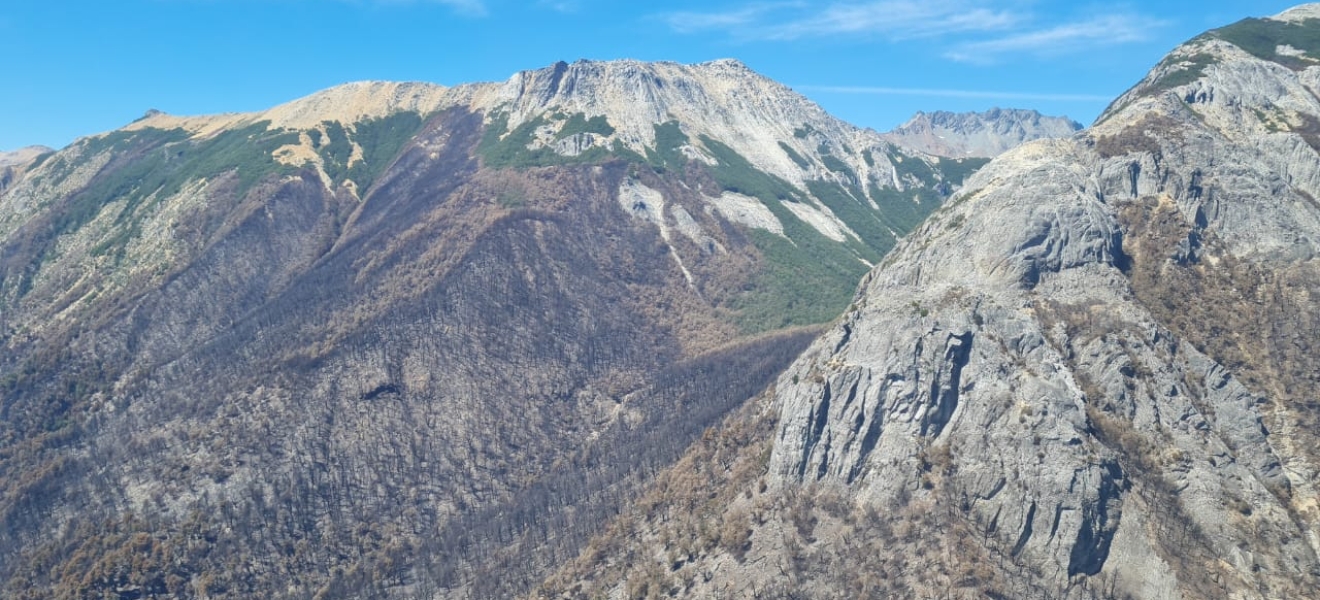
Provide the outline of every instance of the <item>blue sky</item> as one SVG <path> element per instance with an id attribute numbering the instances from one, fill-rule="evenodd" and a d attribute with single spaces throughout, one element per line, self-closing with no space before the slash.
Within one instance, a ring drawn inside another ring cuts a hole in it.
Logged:
<path id="1" fill-rule="evenodd" d="M 730 56 L 800 91 L 840 117 L 862 126 L 887 131 L 918 110 L 983 110 L 994 106 L 1033 108 L 1090 123 L 1111 99 L 1132 85 L 1171 48 L 1202 31 L 1244 18 L 1276 14 L 1296 2 L 1261 0 L 1174 0 L 1125 3 L 1019 0 L 707 0 L 664 2 L 589 0 L 3 0 L 0 13 L 0 150 L 41 143 L 59 148 L 78 137 L 120 127 L 153 108 L 179 115 L 259 110 L 344 82 L 368 79 L 429 81 L 447 85 L 505 79 L 518 70 L 542 67 L 559 60 L 627 58 L 697 62 Z"/>

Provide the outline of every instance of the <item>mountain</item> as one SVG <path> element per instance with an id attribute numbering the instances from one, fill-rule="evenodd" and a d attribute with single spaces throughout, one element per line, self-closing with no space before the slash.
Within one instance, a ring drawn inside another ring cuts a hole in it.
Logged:
<path id="1" fill-rule="evenodd" d="M 957 158 L 992 158 L 1026 142 L 1040 139 L 1069 137 L 1082 128 L 1080 124 L 1065 117 L 1050 117 L 1033 110 L 995 108 L 985 112 L 954 113 L 943 111 L 929 113 L 919 112 L 905 124 L 885 134 L 885 138 L 898 145 L 937 156 Z"/>
<path id="2" fill-rule="evenodd" d="M 0 194 L 9 187 L 40 159 L 54 151 L 50 148 L 42 146 L 31 146 L 12 151 L 0 151 Z"/>
<path id="3" fill-rule="evenodd" d="M 1206 33 L 1177 48 L 1085 131 L 1069 138 L 1031 142 L 992 161 L 867 276 L 852 306 L 778 379 L 774 393 L 744 406 L 695 446 L 581 555 L 538 589 L 539 598 L 679 591 L 678 596 L 997 598 L 1311 598 L 1320 587 L 1320 360 L 1320 202 L 1320 5 L 1307 5 L 1268 19 L 1249 19 Z M 709 495 L 687 491 L 693 481 L 712 481 Z"/>
<path id="4" fill-rule="evenodd" d="M 6 167 L 13 166 L 29 162 L 41 155 L 53 152 L 53 149 L 43 146 L 31 146 L 12 151 L 0 151 L 0 167 Z"/>
<path id="5" fill-rule="evenodd" d="M 862 275 L 961 184 L 979 162 L 929 158 L 842 122 L 787 88 L 728 60 L 696 65 L 626 61 L 561 63 L 488 84 L 359 83 L 340 86 L 261 112 L 183 118 L 153 111 L 122 129 L 82 139 L 35 165 L 0 195 L 0 582 L 6 598 L 508 597 L 528 590 L 581 547 L 712 424 L 765 388 L 829 321 L 845 310 Z"/>

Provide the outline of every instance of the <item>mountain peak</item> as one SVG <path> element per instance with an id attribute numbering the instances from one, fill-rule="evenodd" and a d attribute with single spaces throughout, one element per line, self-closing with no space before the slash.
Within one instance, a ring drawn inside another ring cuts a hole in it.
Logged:
<path id="1" fill-rule="evenodd" d="M 1272 17 L 1271 20 L 1294 22 L 1300 22 L 1313 19 L 1320 19 L 1320 3 L 1311 3 L 1297 6 L 1286 10 Z"/>
<path id="2" fill-rule="evenodd" d="M 1312 127 L 1307 120 L 1320 113 L 1320 104 L 1311 92 L 1315 83 L 1314 66 L 1320 66 L 1320 45 L 1315 34 L 1320 30 L 1320 4 L 1308 4 L 1291 9 L 1271 18 L 1261 19 L 1250 18 L 1204 33 L 1179 46 L 1148 72 L 1145 78 L 1113 103 L 1096 121 L 1097 125 L 1117 121 L 1117 127 L 1127 126 L 1153 112 L 1194 117 L 1220 133 L 1233 137 L 1309 131 Z"/>
<path id="3" fill-rule="evenodd" d="M 21 148 L 11 151 L 6 151 L 0 150 L 0 167 L 4 167 L 28 162 L 40 155 L 54 151 L 50 148 L 45 146 L 35 145 Z"/>
<path id="4" fill-rule="evenodd" d="M 342 84 L 278 106 L 261 114 L 262 118 L 271 120 L 273 126 L 303 129 L 313 127 L 326 120 L 350 123 L 366 118 L 383 117 L 395 112 L 408 111 L 427 113 L 439 108 L 446 100 L 447 87 L 432 83 L 416 82 L 359 81 Z"/>
<path id="5" fill-rule="evenodd" d="M 758 168 L 772 172 L 801 173 L 779 142 L 787 139 L 799 155 L 816 149 L 820 140 L 809 145 L 804 132 L 813 131 L 860 146 L 859 130 L 836 119 L 801 94 L 754 71 L 738 60 L 722 59 L 702 63 L 648 62 L 629 60 L 560 62 L 537 70 L 521 71 L 494 89 L 474 90 L 471 106 L 488 114 L 506 114 L 510 128 L 550 115 L 583 115 L 587 118 L 604 117 L 614 132 L 600 143 L 617 144 L 640 153 L 655 145 L 657 125 L 674 122 L 695 145 L 703 134 L 723 141 Z M 801 184 L 801 179 L 790 179 L 790 183 Z"/>

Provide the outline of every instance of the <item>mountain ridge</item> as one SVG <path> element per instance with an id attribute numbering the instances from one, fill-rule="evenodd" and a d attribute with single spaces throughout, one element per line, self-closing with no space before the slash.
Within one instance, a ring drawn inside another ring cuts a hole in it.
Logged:
<path id="1" fill-rule="evenodd" d="M 33 145 L 11 151 L 4 151 L 0 150 L 0 167 L 13 166 L 30 161 L 43 154 L 55 151 L 47 146 Z"/>
<path id="2" fill-rule="evenodd" d="M 1047 138 L 1067 137 L 1082 129 L 1082 125 L 1065 117 L 1048 117 L 1034 110 L 993 108 L 983 112 L 952 113 L 947 111 L 919 112 L 907 122 L 884 135 L 889 141 L 934 155 L 955 158 L 968 158 L 973 157 L 992 158 L 1025 142 Z"/>

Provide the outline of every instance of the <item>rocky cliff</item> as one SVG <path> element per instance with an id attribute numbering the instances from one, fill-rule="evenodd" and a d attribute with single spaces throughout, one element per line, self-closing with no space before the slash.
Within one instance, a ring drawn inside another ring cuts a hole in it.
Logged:
<path id="1" fill-rule="evenodd" d="M 1033 110 L 995 108 L 985 112 L 954 113 L 943 111 L 928 113 L 920 112 L 907 122 L 885 134 L 885 138 L 901 146 L 921 151 L 936 156 L 959 158 L 993 158 L 1026 142 L 1042 139 L 1069 137 L 1082 128 L 1080 124 L 1065 117 L 1050 117 Z"/>
<path id="2" fill-rule="evenodd" d="M 0 194 L 0 584 L 8 597 L 510 597 L 571 555 L 711 424 L 769 384 L 825 323 L 844 310 L 863 273 L 961 184 L 973 165 L 914 154 L 831 117 L 802 97 L 731 60 L 692 66 L 623 61 L 562 63 L 496 83 L 455 86 L 372 82 L 344 85 L 259 113 L 181 117 L 152 112 L 123 129 L 83 139 L 36 164 Z"/>
<path id="3" fill-rule="evenodd" d="M 682 596 L 1002 598 L 1310 598 L 1320 586 L 1320 438 L 1320 371 L 1315 340 L 1320 333 L 1320 203 L 1320 99 L 1320 5 L 1308 5 L 1269 19 L 1251 19 L 1207 33 L 1176 49 L 1086 131 L 1070 138 L 1029 143 L 993 161 L 867 276 L 853 306 L 779 378 L 776 394 L 719 430 L 656 484 L 643 509 L 629 513 L 593 545 L 611 552 L 587 555 L 543 586 L 539 595 L 679 589 Z M 716 498 L 686 497 L 675 490 L 699 472 L 724 483 Z"/>

